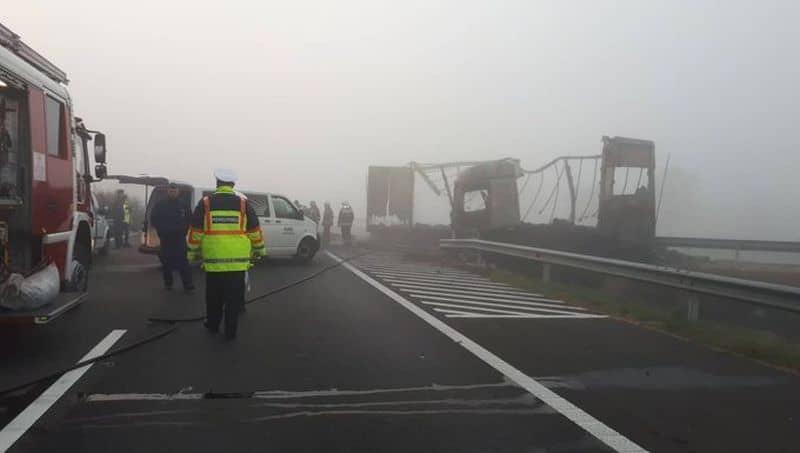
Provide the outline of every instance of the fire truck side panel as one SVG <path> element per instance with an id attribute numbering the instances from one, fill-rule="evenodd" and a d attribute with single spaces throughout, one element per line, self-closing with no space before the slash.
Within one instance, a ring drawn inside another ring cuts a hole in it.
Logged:
<path id="1" fill-rule="evenodd" d="M 67 278 L 67 248 L 71 235 L 71 213 L 73 198 L 72 178 L 74 173 L 71 160 L 69 145 L 66 135 L 70 130 L 68 123 L 67 110 L 63 103 L 60 104 L 59 157 L 47 154 L 47 129 L 45 103 L 46 95 L 40 90 L 30 86 L 29 91 L 30 130 L 32 153 L 32 204 L 33 208 L 32 219 L 32 232 L 34 236 L 42 235 L 44 253 L 55 261 L 63 280 Z"/>

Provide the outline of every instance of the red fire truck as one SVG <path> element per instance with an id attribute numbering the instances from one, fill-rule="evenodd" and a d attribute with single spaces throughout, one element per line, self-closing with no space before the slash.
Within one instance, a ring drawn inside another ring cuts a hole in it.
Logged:
<path id="1" fill-rule="evenodd" d="M 18 36 L 0 23 L 0 323 L 46 323 L 80 303 L 86 295 L 92 246 L 92 230 L 94 215 L 91 209 L 91 183 L 106 176 L 105 136 L 101 133 L 87 129 L 82 120 L 74 116 L 73 105 L 66 86 L 69 80 L 64 72 L 21 41 Z M 56 268 L 58 276 L 56 295 L 37 308 L 8 308 L 2 304 L 2 299 L 14 291 L 8 280 L 14 277 L 20 282 L 41 274 L 46 267 L 54 277 Z M 94 145 L 95 177 L 91 176 L 88 145 L 91 140 Z"/>

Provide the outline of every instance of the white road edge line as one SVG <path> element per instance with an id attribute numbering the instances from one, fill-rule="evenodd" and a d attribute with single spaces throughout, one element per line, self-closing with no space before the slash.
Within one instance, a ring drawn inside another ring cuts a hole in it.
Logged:
<path id="1" fill-rule="evenodd" d="M 644 448 L 633 442 L 532 378 L 514 367 L 477 343 L 465 336 L 422 308 L 413 303 L 329 251 L 325 251 L 327 255 L 367 283 L 408 310 L 492 367 L 586 431 L 619 453 L 637 453 L 648 452 Z"/>
<path id="2" fill-rule="evenodd" d="M 5 453 L 31 427 L 43 416 L 50 407 L 54 404 L 91 368 L 92 363 L 83 367 L 68 372 L 63 375 L 0 431 L 0 453 Z M 126 332 L 126 330 L 118 329 L 112 331 L 86 354 L 79 362 L 91 359 L 106 353 Z"/>

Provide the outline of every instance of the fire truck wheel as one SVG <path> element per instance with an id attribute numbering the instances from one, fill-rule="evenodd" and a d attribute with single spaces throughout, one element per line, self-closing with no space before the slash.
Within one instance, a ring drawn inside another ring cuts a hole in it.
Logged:
<path id="1" fill-rule="evenodd" d="M 79 292 L 85 292 L 88 288 L 89 268 L 90 252 L 89 248 L 82 244 L 76 244 L 72 264 L 72 275 L 70 283 L 70 291 Z"/>

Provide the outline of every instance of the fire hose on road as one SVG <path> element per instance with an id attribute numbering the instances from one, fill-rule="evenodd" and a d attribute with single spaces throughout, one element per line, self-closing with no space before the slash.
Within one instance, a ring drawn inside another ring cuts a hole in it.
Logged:
<path id="1" fill-rule="evenodd" d="M 186 318 L 171 318 L 149 317 L 148 321 L 156 323 L 166 323 L 171 325 L 162 331 L 122 347 L 110 351 L 94 358 L 82 361 L 68 367 L 52 372 L 33 380 L 18 384 L 8 388 L 0 390 L 0 397 L 23 390 L 32 386 L 55 379 L 70 371 L 123 354 L 163 338 L 175 332 L 179 327 L 178 323 L 198 322 L 205 320 L 205 314 Z M 246 300 L 246 305 L 265 300 L 268 296 L 272 296 L 309 281 L 325 273 L 342 265 L 347 262 L 367 255 L 372 252 L 366 252 L 343 259 L 314 272 L 307 276 L 262 294 Z"/>

